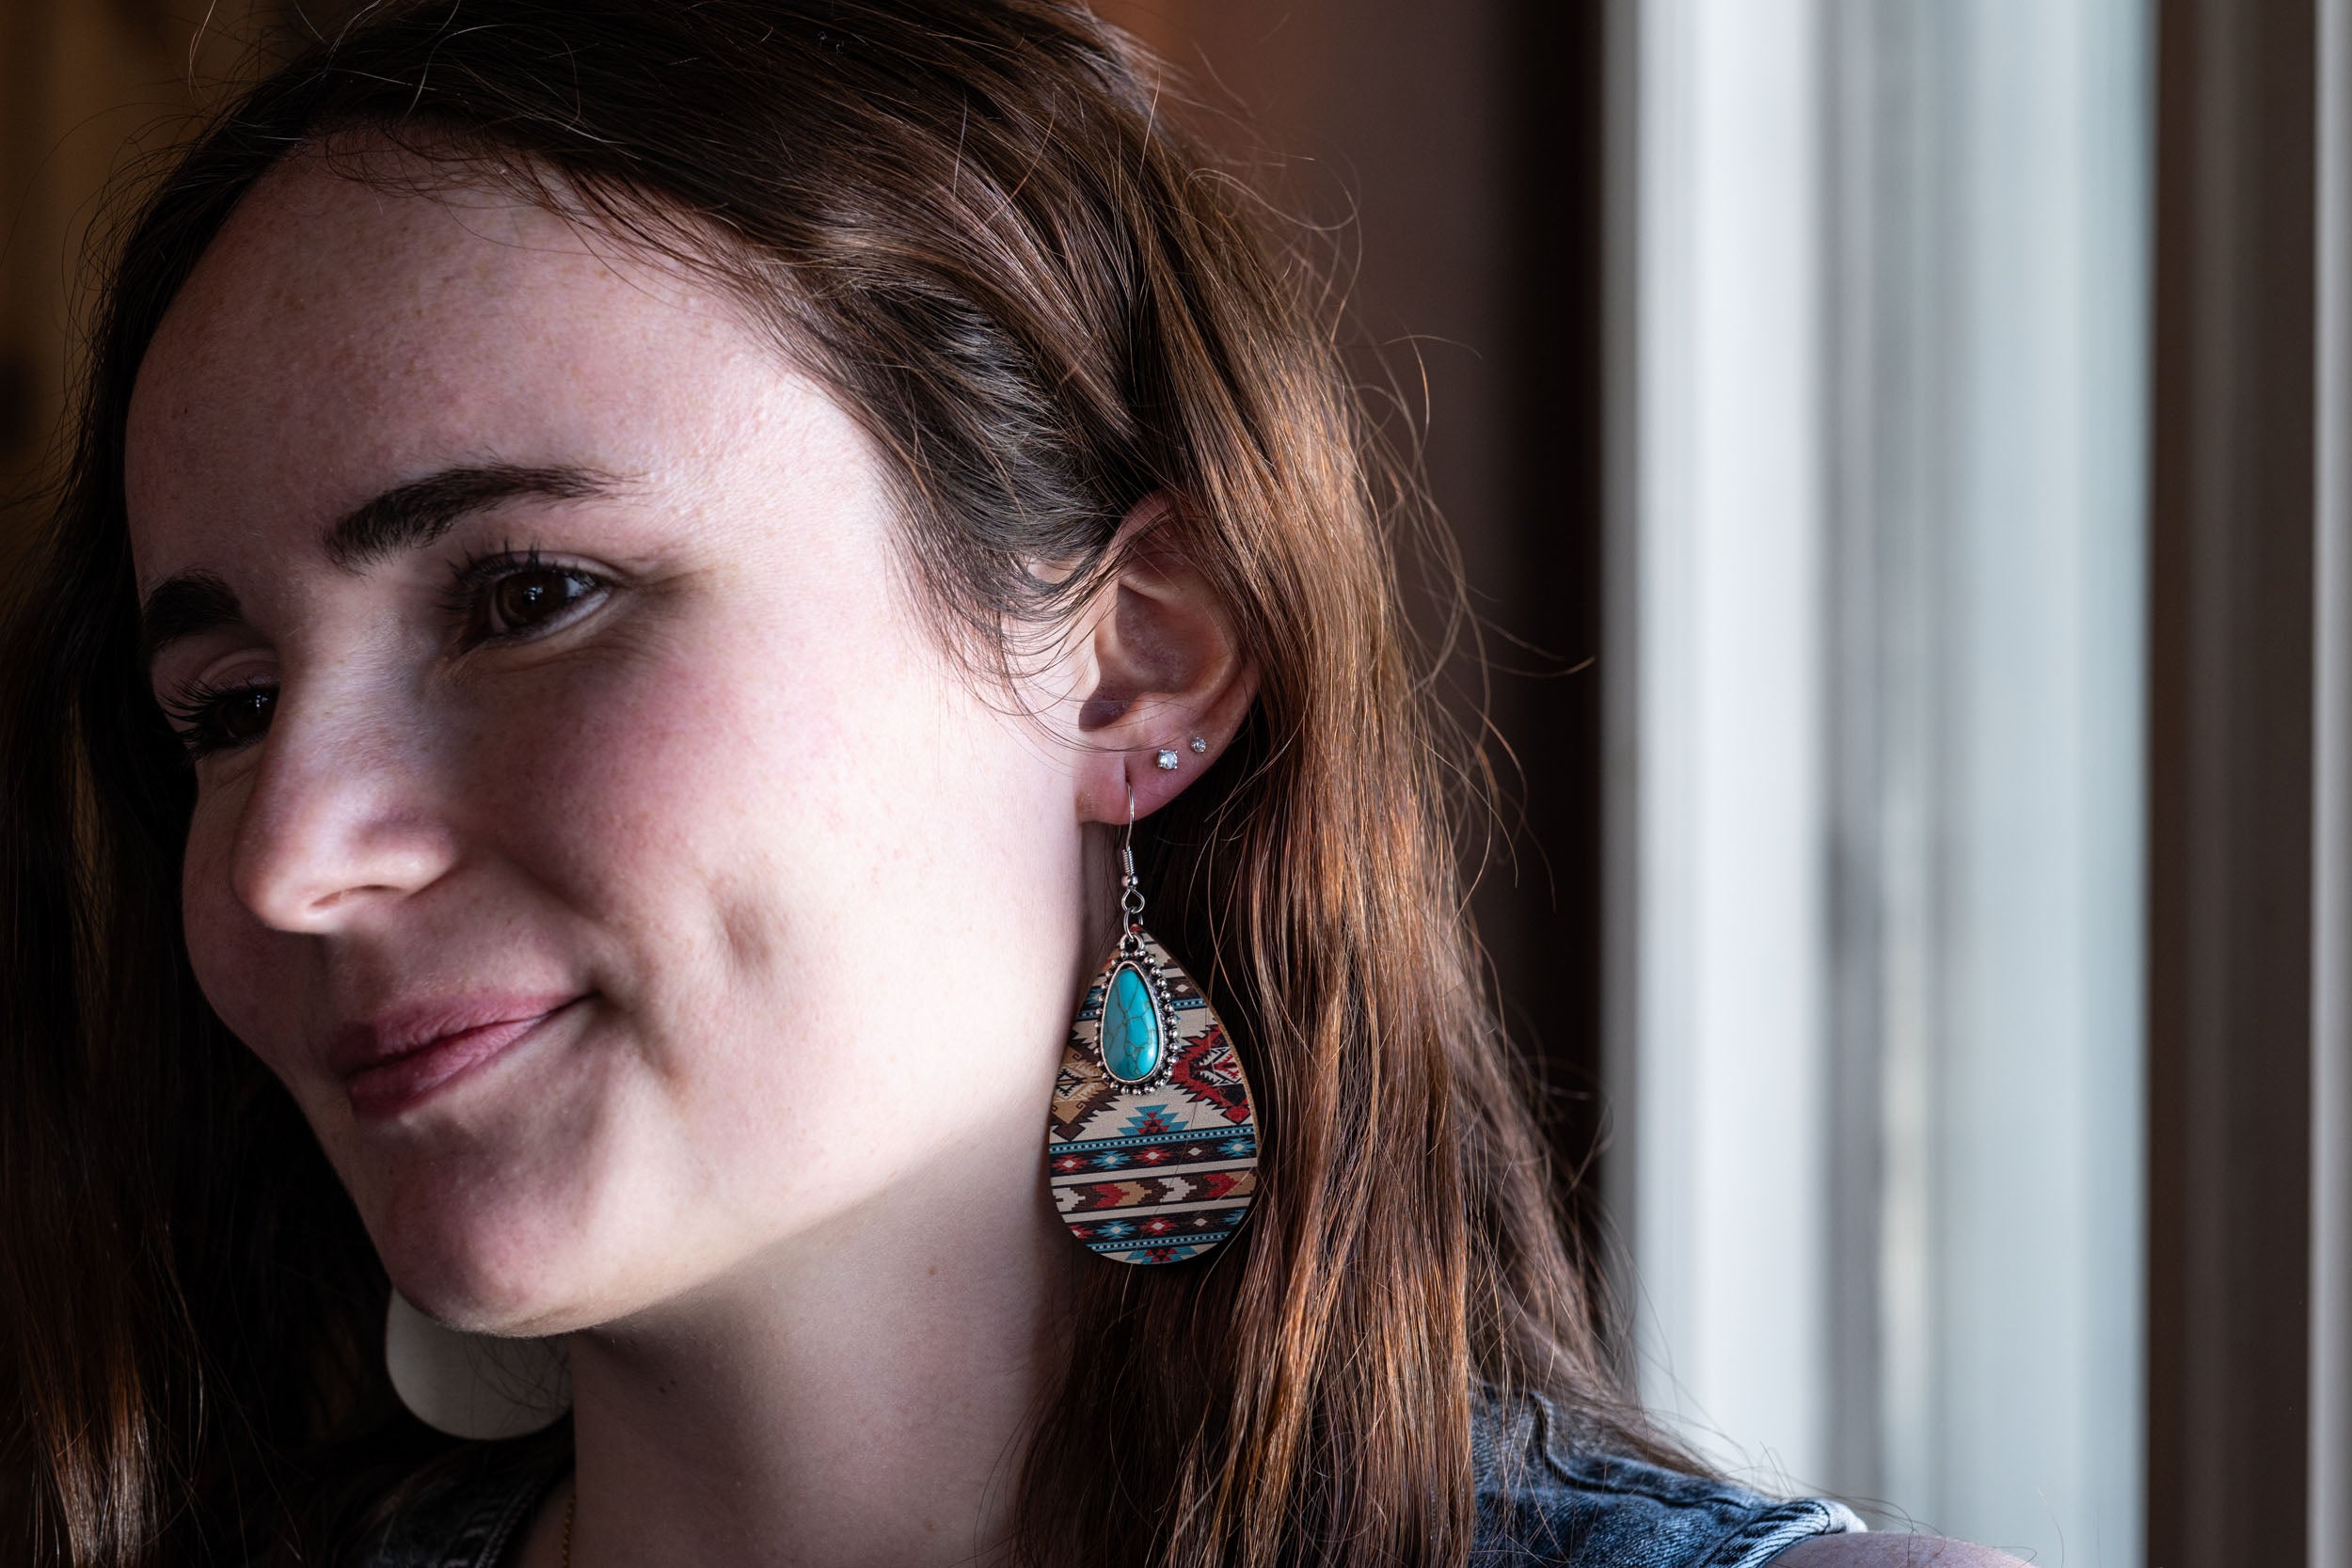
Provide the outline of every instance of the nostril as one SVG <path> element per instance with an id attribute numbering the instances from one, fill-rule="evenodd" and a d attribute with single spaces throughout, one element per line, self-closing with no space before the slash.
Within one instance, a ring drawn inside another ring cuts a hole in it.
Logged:
<path id="1" fill-rule="evenodd" d="M 289 850 L 282 845 L 252 859 L 231 881 L 238 899 L 267 926 L 289 930 L 317 930 L 342 921 L 373 901 L 401 898 L 434 883 L 454 857 L 435 847 L 433 833 L 417 833 L 413 843 L 394 846 L 381 842 L 386 835 L 371 835 L 374 843 L 330 843 Z"/>
<path id="2" fill-rule="evenodd" d="M 436 882 L 454 860 L 453 834 L 430 805 L 432 795 L 421 780 L 382 769 L 336 765 L 337 758 L 299 759 L 282 747 L 255 778 L 230 848 L 230 885 L 237 899 L 267 927 L 291 931 L 320 931 L 353 918 L 373 901 L 398 898 Z"/>

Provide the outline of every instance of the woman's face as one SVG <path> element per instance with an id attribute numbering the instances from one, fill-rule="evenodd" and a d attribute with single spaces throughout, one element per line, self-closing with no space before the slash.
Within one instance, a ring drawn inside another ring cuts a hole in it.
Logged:
<path id="1" fill-rule="evenodd" d="M 880 463 L 849 418 L 750 330 L 723 298 L 541 213 L 476 192 L 437 200 L 350 182 L 307 161 L 275 171 L 240 208 L 173 306 L 138 375 L 125 475 L 138 580 L 157 642 L 152 686 L 199 755 L 183 897 L 193 967 L 212 1005 L 299 1100 L 401 1287 L 431 1310 L 471 1326 L 547 1333 L 636 1312 L 794 1239 L 953 1232 L 977 1204 L 1046 1213 L 1036 1179 L 1044 1115 L 1069 1006 L 1089 961 L 1088 875 L 1070 757 L 967 681 L 914 618 Z M 1074 735 L 1060 666 L 1022 697 Z"/>

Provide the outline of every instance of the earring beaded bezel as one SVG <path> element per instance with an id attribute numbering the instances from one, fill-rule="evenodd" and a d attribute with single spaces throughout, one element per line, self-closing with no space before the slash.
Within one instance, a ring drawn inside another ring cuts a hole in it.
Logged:
<path id="1" fill-rule="evenodd" d="M 1132 1092 L 1153 1093 L 1165 1087 L 1174 1066 L 1177 1025 L 1164 972 L 1147 951 L 1124 952 L 1108 974 L 1108 987 L 1116 987 L 1120 972 L 1132 970 L 1138 975 L 1151 1001 L 1157 1032 L 1153 1069 L 1145 1077 L 1127 1079 L 1104 1057 L 1104 1069 L 1107 1078 Z"/>

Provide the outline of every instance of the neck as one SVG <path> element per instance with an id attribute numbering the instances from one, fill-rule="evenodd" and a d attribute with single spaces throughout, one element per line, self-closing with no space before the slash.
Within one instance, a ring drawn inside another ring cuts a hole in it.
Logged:
<path id="1" fill-rule="evenodd" d="M 1056 1383 L 1072 1250 L 1038 1183 L 954 1184 L 943 1172 L 927 1202 L 899 1191 L 885 1212 L 860 1212 L 661 1307 L 573 1338 L 578 1565 L 741 1564 L 911 1568 L 1004 1561 L 1027 1434 Z"/>

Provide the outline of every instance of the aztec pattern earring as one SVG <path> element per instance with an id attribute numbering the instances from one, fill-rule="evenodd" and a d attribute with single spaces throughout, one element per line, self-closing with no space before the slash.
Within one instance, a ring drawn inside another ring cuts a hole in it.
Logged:
<path id="1" fill-rule="evenodd" d="M 1079 1243 L 1100 1256 L 1130 1264 L 1171 1263 L 1203 1254 L 1236 1232 L 1255 1198 L 1258 1143 L 1255 1111 L 1238 1053 L 1203 990 L 1140 923 L 1144 903 L 1133 860 L 1134 798 L 1130 786 L 1127 840 L 1121 847 L 1123 930 L 1081 1003 L 1069 1037 L 1050 1111 L 1046 1152 L 1049 1187 L 1060 1216 Z"/>

